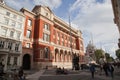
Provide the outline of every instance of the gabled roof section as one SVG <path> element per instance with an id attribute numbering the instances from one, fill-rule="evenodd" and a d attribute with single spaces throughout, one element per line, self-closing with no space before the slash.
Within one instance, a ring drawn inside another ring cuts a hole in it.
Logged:
<path id="1" fill-rule="evenodd" d="M 33 11 L 36 15 L 37 14 L 41 13 L 41 8 L 43 8 L 47 11 L 53 14 L 52 10 L 47 6 L 37 5 L 33 8 L 32 13 Z"/>
<path id="2" fill-rule="evenodd" d="M 47 6 L 43 6 L 45 9 L 52 13 L 53 13 L 51 9 Z"/>

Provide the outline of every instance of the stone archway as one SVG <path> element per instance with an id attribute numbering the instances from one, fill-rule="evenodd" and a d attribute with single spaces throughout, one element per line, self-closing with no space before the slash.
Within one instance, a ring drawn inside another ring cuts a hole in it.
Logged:
<path id="1" fill-rule="evenodd" d="M 23 64 L 22 65 L 24 70 L 30 70 L 31 68 L 31 56 L 29 54 L 25 54 L 23 57 Z"/>
<path id="2" fill-rule="evenodd" d="M 59 51 L 56 47 L 55 52 L 54 58 L 55 57 L 54 61 L 57 62 L 58 60 Z"/>

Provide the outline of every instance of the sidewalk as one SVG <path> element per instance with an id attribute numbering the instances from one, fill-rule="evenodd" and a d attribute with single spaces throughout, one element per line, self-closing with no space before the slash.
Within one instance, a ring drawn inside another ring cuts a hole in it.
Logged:
<path id="1" fill-rule="evenodd" d="M 37 72 L 36 73 L 27 75 L 26 78 L 28 80 L 39 80 L 39 78 L 45 71 L 46 70 L 41 70 Z"/>

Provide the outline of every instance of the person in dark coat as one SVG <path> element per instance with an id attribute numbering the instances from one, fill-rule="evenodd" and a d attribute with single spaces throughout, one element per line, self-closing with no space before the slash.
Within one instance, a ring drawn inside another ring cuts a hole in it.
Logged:
<path id="1" fill-rule="evenodd" d="M 95 67 L 95 66 L 92 62 L 90 65 L 90 70 L 92 78 L 94 79 Z"/>
<path id="2" fill-rule="evenodd" d="M 20 80 L 24 80 L 24 72 L 22 67 L 21 66 L 18 72 L 18 76 Z"/>
<path id="3" fill-rule="evenodd" d="M 109 76 L 108 72 L 109 66 L 108 62 L 107 64 L 106 62 L 103 66 L 104 71 L 106 76 Z"/>
<path id="4" fill-rule="evenodd" d="M 4 64 L 3 66 L 2 62 L 0 62 L 0 76 L 3 76 L 4 72 Z"/>
<path id="5" fill-rule="evenodd" d="M 114 70 L 114 68 L 112 64 L 109 64 L 109 68 L 108 69 L 112 78 L 115 76 L 113 76 Z"/>

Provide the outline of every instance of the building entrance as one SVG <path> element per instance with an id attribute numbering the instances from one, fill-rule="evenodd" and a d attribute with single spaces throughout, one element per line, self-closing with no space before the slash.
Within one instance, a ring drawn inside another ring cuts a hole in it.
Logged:
<path id="1" fill-rule="evenodd" d="M 26 70 L 30 70 L 31 66 L 31 58 L 29 54 L 25 54 L 23 57 L 23 69 Z"/>

